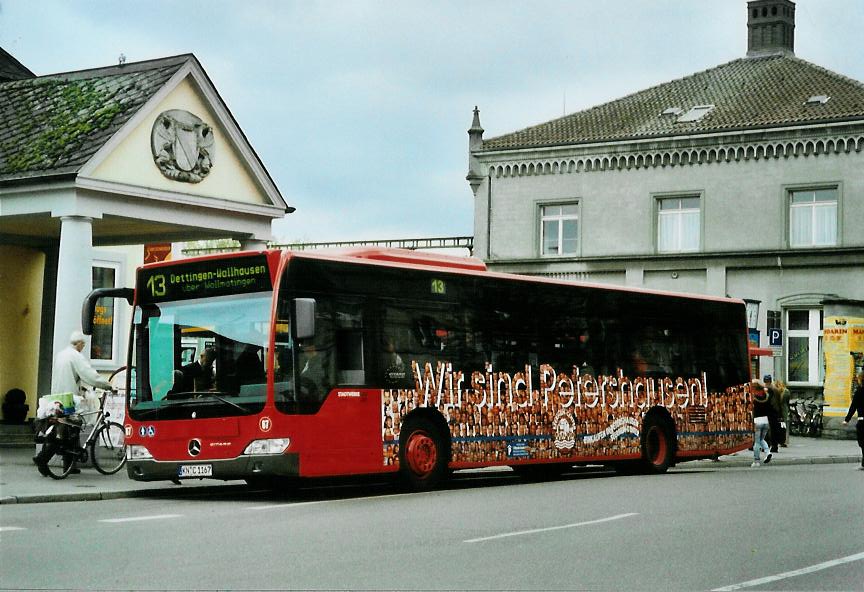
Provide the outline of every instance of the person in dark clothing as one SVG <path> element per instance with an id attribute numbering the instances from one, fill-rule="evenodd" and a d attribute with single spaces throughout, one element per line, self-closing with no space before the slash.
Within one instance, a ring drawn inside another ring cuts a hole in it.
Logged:
<path id="1" fill-rule="evenodd" d="M 778 452 L 778 447 L 781 442 L 781 430 L 780 417 L 782 409 L 781 406 L 781 394 L 778 388 L 772 382 L 772 377 L 770 374 L 763 377 L 763 381 L 769 398 L 769 402 L 774 410 L 774 413 L 769 416 L 769 432 L 768 441 L 770 445 L 770 451 L 774 453 Z"/>
<path id="2" fill-rule="evenodd" d="M 754 429 L 754 444 L 753 448 L 754 460 L 750 467 L 758 467 L 762 464 L 761 457 L 761 450 L 767 453 L 763 463 L 768 464 L 772 459 L 772 454 L 768 444 L 765 439 L 769 429 L 770 421 L 771 416 L 776 414 L 769 400 L 769 396 L 764 384 L 761 381 L 753 380 L 750 385 L 750 390 L 754 403 L 753 407 Z"/>
<path id="3" fill-rule="evenodd" d="M 844 425 L 848 425 L 854 414 L 858 415 L 856 430 L 857 442 L 862 451 L 862 458 L 860 470 L 864 470 L 864 370 L 860 370 L 856 377 L 856 384 L 850 406 L 847 414 L 843 422 Z"/>
<path id="4" fill-rule="evenodd" d="M 175 386 L 171 391 L 176 392 L 207 391 L 213 387 L 214 378 L 213 380 L 214 363 L 216 356 L 216 351 L 211 348 L 205 348 L 199 356 L 199 360 L 182 367 L 180 380 L 175 381 Z"/>

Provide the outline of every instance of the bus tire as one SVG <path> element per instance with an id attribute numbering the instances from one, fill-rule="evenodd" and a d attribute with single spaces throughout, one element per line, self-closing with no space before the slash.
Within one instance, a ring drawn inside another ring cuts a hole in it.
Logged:
<path id="1" fill-rule="evenodd" d="M 447 450 L 439 428 L 428 418 L 420 416 L 407 419 L 401 428 L 399 443 L 400 476 L 405 485 L 412 491 L 427 491 L 439 484 L 448 473 L 448 465 Z"/>
<path id="2" fill-rule="evenodd" d="M 673 428 L 669 421 L 658 413 L 650 413 L 644 418 L 641 439 L 642 462 L 641 460 L 643 472 L 651 474 L 658 474 L 665 473 L 669 467 L 673 465 L 674 457 Z"/>

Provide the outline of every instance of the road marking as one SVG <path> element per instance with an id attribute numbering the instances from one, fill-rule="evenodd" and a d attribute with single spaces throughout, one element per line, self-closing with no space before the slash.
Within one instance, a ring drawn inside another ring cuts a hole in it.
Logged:
<path id="1" fill-rule="evenodd" d="M 330 503 L 343 503 L 359 501 L 376 500 L 386 500 L 398 497 L 406 497 L 408 496 L 417 497 L 424 494 L 421 492 L 413 492 L 415 493 L 394 494 L 390 494 L 375 496 L 367 496 L 341 499 L 321 500 L 316 501 L 273 504 L 249 507 L 244 508 L 244 510 L 251 510 L 255 511 L 282 508 L 296 507 L 321 504 Z"/>
<path id="2" fill-rule="evenodd" d="M 748 581 L 724 587 L 714 589 L 712 592 L 727 592 L 760 585 L 819 571 L 840 565 L 857 561 L 864 560 L 864 552 L 828 561 L 803 568 L 774 575 Z"/>
<path id="3" fill-rule="evenodd" d="M 15 531 L 27 530 L 25 528 L 21 527 L 0 527 L 0 532 Z"/>
<path id="4" fill-rule="evenodd" d="M 281 508 L 296 507 L 321 504 L 330 501 L 335 501 L 333 500 L 320 500 L 322 501 L 300 502 L 294 503 L 276 504 L 260 506 L 248 507 L 244 508 L 244 510 L 251 510 L 255 511 L 272 509 Z"/>
<path id="5" fill-rule="evenodd" d="M 99 520 L 99 522 L 112 523 L 121 523 L 139 521 L 144 521 L 164 519 L 182 517 L 178 514 L 166 514 L 164 515 L 157 515 L 123 518 L 105 519 Z"/>
<path id="6" fill-rule="evenodd" d="M 559 530 L 584 526 L 607 522 L 621 519 L 638 515 L 638 513 L 626 513 L 599 519 L 577 523 L 543 528 L 519 531 L 471 539 L 463 541 L 465 543 L 473 543 L 522 535 Z"/>

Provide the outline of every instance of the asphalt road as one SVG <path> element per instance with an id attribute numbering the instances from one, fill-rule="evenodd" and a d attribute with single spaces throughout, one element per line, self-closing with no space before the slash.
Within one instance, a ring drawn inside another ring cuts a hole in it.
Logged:
<path id="1" fill-rule="evenodd" d="M 447 489 L 421 494 L 397 494 L 388 484 L 317 484 L 287 495 L 251 491 L 212 498 L 127 499 L 93 502 L 5 505 L 0 510 L 0 586 L 4 589 L 147 589 L 580 590 L 709 590 L 718 588 L 764 590 L 864 590 L 864 542 L 861 525 L 864 473 L 850 464 L 708 470 L 677 469 L 663 476 L 614 476 L 608 473 L 582 472 L 548 483 L 525 483 L 506 473 L 462 475 Z"/>

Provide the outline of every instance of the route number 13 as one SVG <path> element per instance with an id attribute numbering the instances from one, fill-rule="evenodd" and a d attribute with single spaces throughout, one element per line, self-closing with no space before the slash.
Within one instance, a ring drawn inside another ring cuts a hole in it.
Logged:
<path id="1" fill-rule="evenodd" d="M 152 297 L 158 297 L 165 296 L 166 292 L 165 278 L 164 275 L 159 274 L 151 276 L 145 284 L 150 291 Z"/>

